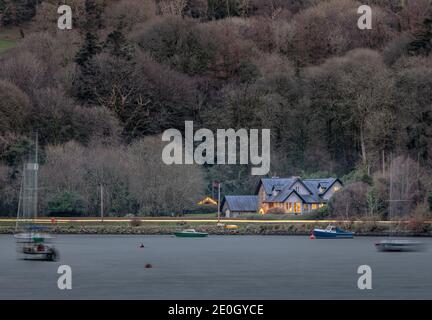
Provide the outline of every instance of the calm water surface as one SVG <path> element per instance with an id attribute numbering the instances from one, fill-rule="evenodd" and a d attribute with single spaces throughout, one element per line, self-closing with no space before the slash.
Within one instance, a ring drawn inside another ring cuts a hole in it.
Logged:
<path id="1" fill-rule="evenodd" d="M 372 244 L 382 238 L 359 237 L 352 240 L 310 240 L 305 236 L 215 236 L 199 239 L 176 238 L 169 236 L 128 236 L 62 235 L 57 237 L 56 245 L 61 255 L 59 262 L 22 261 L 17 259 L 14 238 L 9 235 L 0 235 L 0 299 L 224 299 L 432 299 L 432 239 L 421 239 L 429 246 L 426 252 L 398 253 L 379 253 Z M 73 274 L 73 290 L 61 291 L 57 288 L 57 267 L 63 264 L 71 266 Z M 357 267 L 366 264 L 373 269 L 373 290 L 358 290 L 357 285 Z M 148 263 L 152 264 L 153 268 L 143 268 Z M 146 248 L 138 248 L 142 242 Z"/>

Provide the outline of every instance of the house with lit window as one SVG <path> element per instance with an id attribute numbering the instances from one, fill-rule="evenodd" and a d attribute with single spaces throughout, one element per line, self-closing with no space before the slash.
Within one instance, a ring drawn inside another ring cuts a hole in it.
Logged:
<path id="1" fill-rule="evenodd" d="M 275 177 L 271 178 L 262 178 L 259 182 L 255 191 L 255 195 L 225 196 L 221 204 L 221 209 L 226 217 L 234 217 L 244 213 L 259 213 L 263 214 L 270 213 L 283 213 L 302 214 L 314 211 L 324 206 L 335 193 L 341 189 L 343 185 L 341 181 L 337 178 L 303 179 L 299 177 L 284 178 Z"/>

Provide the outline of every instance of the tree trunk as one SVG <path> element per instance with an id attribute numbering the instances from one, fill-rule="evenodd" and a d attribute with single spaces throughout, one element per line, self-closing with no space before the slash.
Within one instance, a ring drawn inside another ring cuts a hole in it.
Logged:
<path id="1" fill-rule="evenodd" d="M 367 159 L 366 148 L 364 135 L 364 131 L 363 124 L 361 124 L 360 127 L 360 138 L 361 150 L 362 162 L 364 166 L 367 166 Z"/>

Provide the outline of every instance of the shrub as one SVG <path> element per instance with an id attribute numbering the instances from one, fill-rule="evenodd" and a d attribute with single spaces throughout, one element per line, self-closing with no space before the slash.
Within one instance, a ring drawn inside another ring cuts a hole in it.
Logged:
<path id="1" fill-rule="evenodd" d="M 415 209 L 409 220 L 407 225 L 407 229 L 416 233 L 423 233 L 428 231 L 428 223 L 425 222 L 430 218 L 430 214 L 428 209 L 426 205 L 420 204 Z"/>
<path id="2" fill-rule="evenodd" d="M 83 198 L 79 194 L 75 192 L 63 192 L 55 195 L 52 200 L 48 202 L 48 206 L 49 214 L 54 216 L 67 216 L 71 215 L 74 216 L 78 215 L 79 216 L 84 214 L 85 210 L 85 206 Z"/>
<path id="3" fill-rule="evenodd" d="M 428 199 L 429 206 L 429 210 L 432 211 L 432 192 L 429 192 Z"/>
<path id="4" fill-rule="evenodd" d="M 270 208 L 267 212 L 266 214 L 285 214 L 285 211 L 281 208 L 276 207 L 274 208 Z"/>
<path id="5" fill-rule="evenodd" d="M 324 219 L 330 216 L 330 211 L 327 205 L 322 207 L 310 213 L 307 213 L 307 218 L 319 220 L 320 219 Z"/>
<path id="6" fill-rule="evenodd" d="M 132 227 L 136 227 L 141 226 L 142 222 L 141 222 L 140 218 L 136 217 L 134 217 L 130 219 L 130 226 Z"/>

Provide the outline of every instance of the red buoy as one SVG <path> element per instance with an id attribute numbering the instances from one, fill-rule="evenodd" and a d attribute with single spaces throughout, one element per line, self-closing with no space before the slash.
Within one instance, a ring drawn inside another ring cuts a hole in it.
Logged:
<path id="1" fill-rule="evenodd" d="M 316 239 L 313 233 L 312 232 L 309 238 L 312 240 Z"/>

